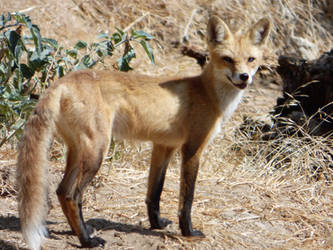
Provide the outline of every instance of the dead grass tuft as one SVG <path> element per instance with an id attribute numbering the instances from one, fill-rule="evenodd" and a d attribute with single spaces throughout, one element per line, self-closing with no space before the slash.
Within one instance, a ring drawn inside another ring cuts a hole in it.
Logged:
<path id="1" fill-rule="evenodd" d="M 246 117 L 237 134 L 237 143 L 235 143 L 235 150 L 241 151 L 244 156 L 246 165 L 255 165 L 254 171 L 258 176 L 274 175 L 278 181 L 288 178 L 297 178 L 304 179 L 305 182 L 312 182 L 321 180 L 328 185 L 333 184 L 333 153 L 332 134 L 325 137 L 317 136 L 312 136 L 307 133 L 304 128 L 294 123 L 289 122 L 289 127 L 294 126 L 293 133 L 290 135 L 283 133 L 287 129 L 278 128 L 259 121 L 254 121 Z"/>

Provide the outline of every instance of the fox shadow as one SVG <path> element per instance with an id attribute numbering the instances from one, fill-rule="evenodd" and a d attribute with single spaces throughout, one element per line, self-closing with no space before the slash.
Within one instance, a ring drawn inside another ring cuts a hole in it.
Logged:
<path id="1" fill-rule="evenodd" d="M 18 249 L 17 246 L 14 245 L 10 243 L 0 239 L 0 249 L 3 250 L 14 250 Z M 25 248 L 19 248 L 23 250 L 23 249 L 27 249 Z"/>
<path id="2" fill-rule="evenodd" d="M 21 230 L 20 225 L 20 221 L 18 217 L 14 216 L 6 216 L 0 215 L 0 230 L 6 230 L 13 231 L 17 231 L 17 232 Z M 56 224 L 55 222 L 47 221 L 46 223 L 47 225 Z M 1 247 L 0 249 L 2 249 Z"/>
<path id="3" fill-rule="evenodd" d="M 167 234 L 168 235 L 175 235 L 175 233 L 169 232 L 164 230 L 162 231 L 156 231 L 142 227 L 141 225 L 136 225 L 123 223 L 115 222 L 100 218 L 96 218 L 92 219 L 89 219 L 86 223 L 97 231 L 104 231 L 113 230 L 118 232 L 131 233 L 136 233 L 144 235 L 156 236 L 163 237 Z M 20 231 L 20 222 L 18 217 L 14 216 L 0 216 L 0 230 L 16 231 L 16 232 Z M 57 234 L 71 234 L 71 231 L 66 231 L 64 232 L 54 232 Z M 54 222 L 47 221 L 47 225 L 57 224 Z"/>
<path id="4" fill-rule="evenodd" d="M 113 230 L 118 232 L 129 233 L 135 233 L 148 236 L 152 236 L 164 238 L 166 235 L 169 236 L 175 236 L 175 232 L 166 231 L 164 228 L 162 231 L 147 229 L 140 225 L 127 224 L 125 223 L 114 222 L 104 219 L 98 218 L 94 218 L 96 219 L 91 219 L 87 221 L 87 224 L 95 229 L 95 230 L 100 231 L 106 231 Z"/>
<path id="5" fill-rule="evenodd" d="M 4 216 L 0 215 L 0 230 L 5 230 L 16 231 L 20 231 L 20 225 L 19 218 L 15 216 Z"/>
<path id="6" fill-rule="evenodd" d="M 7 230 L 16 232 L 20 231 L 20 225 L 19 218 L 18 218 L 15 216 L 2 216 L 1 214 L 0 219 L 0 231 L 3 230 Z M 3 250 L 14 250 L 19 249 L 15 245 L 11 243 L 6 241 L 7 240 L 0 239 L 0 249 Z M 27 249 L 25 248 L 19 248 L 22 249 Z"/>
<path id="7" fill-rule="evenodd" d="M 87 221 L 86 222 L 87 226 L 96 231 L 113 231 L 125 233 L 129 234 L 130 233 L 134 233 L 143 235 L 147 236 L 151 236 L 163 238 L 166 236 L 173 238 L 176 236 L 176 233 L 168 231 L 162 230 L 164 231 L 157 231 L 145 228 L 139 225 L 135 225 L 123 223 L 109 221 L 105 219 L 97 218 L 93 219 L 91 219 Z M 52 235 L 49 237 L 54 239 L 58 239 L 57 235 L 73 235 L 73 231 L 58 231 L 53 230 L 49 231 Z M 74 247 L 80 248 L 80 245 L 69 243 Z M 98 238 L 104 242 L 105 242 L 102 238 L 98 237 L 96 238 Z"/>
<path id="8" fill-rule="evenodd" d="M 165 238 L 165 236 L 174 237 L 176 236 L 176 233 L 165 230 L 165 229 L 160 231 L 156 230 L 147 229 L 140 225 L 136 225 L 123 223 L 115 222 L 100 218 L 95 218 L 87 221 L 86 224 L 97 231 L 115 231 L 125 233 L 134 233 L 143 235 L 148 236 L 152 236 L 156 237 Z M 14 216 L 0 216 L 0 230 L 7 230 L 16 232 L 20 231 L 20 222 L 18 217 Z M 66 231 L 50 230 L 51 235 L 48 236 L 54 239 L 58 239 L 57 235 L 73 235 L 73 231 Z M 17 249 L 17 247 L 8 242 L 0 239 L 0 249 L 12 250 Z M 46 225 L 54 224 L 58 224 L 55 222 L 46 221 Z"/>
<path id="9" fill-rule="evenodd" d="M 135 233 L 143 235 L 159 237 L 164 238 L 166 235 L 171 237 L 175 235 L 175 233 L 169 231 L 165 231 L 165 229 L 162 231 L 158 231 L 145 228 L 139 225 L 126 224 L 126 223 L 113 222 L 105 219 L 100 218 L 96 218 L 94 219 L 90 219 L 86 222 L 87 226 L 94 230 L 99 231 L 114 231 L 126 233 Z M 73 232 L 71 230 L 61 231 L 51 230 L 48 232 L 50 232 L 56 235 L 73 235 Z"/>

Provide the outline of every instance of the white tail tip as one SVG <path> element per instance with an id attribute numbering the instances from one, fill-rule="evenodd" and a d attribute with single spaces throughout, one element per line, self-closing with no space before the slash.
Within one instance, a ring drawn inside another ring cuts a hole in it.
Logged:
<path id="1" fill-rule="evenodd" d="M 23 234 L 23 236 L 29 246 L 32 250 L 39 250 L 41 249 L 41 245 L 45 238 L 46 237 L 48 236 L 48 233 L 45 227 L 46 226 L 34 226 L 36 227 L 32 227 L 24 229 Z"/>

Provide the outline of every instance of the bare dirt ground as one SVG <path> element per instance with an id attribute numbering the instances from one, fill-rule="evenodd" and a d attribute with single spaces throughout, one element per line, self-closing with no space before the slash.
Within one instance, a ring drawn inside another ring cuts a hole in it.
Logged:
<path id="1" fill-rule="evenodd" d="M 161 200 L 161 214 L 174 222 L 164 230 L 149 230 L 145 204 L 145 197 L 151 148 L 151 143 L 117 142 L 115 150 L 109 154 L 114 160 L 105 160 L 100 171 L 85 194 L 83 213 L 86 220 L 95 230 L 94 234 L 107 240 L 105 249 L 318 249 L 333 249 L 333 186 L 323 174 L 313 179 L 306 168 L 315 158 L 305 143 L 290 153 L 290 161 L 269 161 L 257 155 L 255 149 L 251 154 L 239 144 L 243 138 L 240 134 L 239 127 L 244 116 L 269 121 L 268 112 L 276 104 L 276 97 L 280 95 L 280 87 L 270 81 L 260 80 L 265 84 L 256 83 L 248 89 L 242 102 L 233 117 L 225 126 L 222 132 L 205 151 L 199 173 L 192 212 L 193 226 L 205 232 L 206 238 L 189 240 L 180 235 L 177 214 L 180 159 L 176 153 L 169 167 Z M 100 31 L 129 27 L 140 28 L 155 35 L 161 44 L 153 44 L 157 66 L 150 65 L 141 51 L 132 66 L 138 71 L 151 74 L 176 74 L 191 75 L 200 73 L 200 68 L 193 59 L 182 56 L 175 45 L 180 40 L 193 13 L 195 13 L 189 33 L 189 43 L 204 49 L 204 35 L 209 8 L 214 9 L 226 18 L 240 19 L 244 24 L 270 12 L 276 28 L 272 31 L 272 51 L 267 62 L 274 66 L 276 55 L 287 51 L 303 56 L 306 50 L 309 58 L 318 56 L 321 52 L 330 49 L 330 34 L 326 33 L 317 40 L 305 29 L 289 37 L 281 31 L 282 39 L 278 39 L 278 27 L 282 31 L 286 23 L 290 29 L 308 24 L 315 34 L 321 34 L 323 27 L 330 27 L 329 21 L 320 26 L 315 17 L 310 15 L 306 8 L 314 14 L 322 14 L 318 6 L 309 6 L 308 1 L 291 1 L 272 7 L 276 13 L 268 9 L 268 1 L 249 1 L 245 3 L 234 1 L 228 4 L 224 1 L 138 1 L 92 1 L 20 0 L 12 1 L 0 0 L 0 12 L 23 10 L 40 26 L 43 36 L 57 39 L 66 46 L 70 46 L 80 39 L 92 41 Z M 20 232 L 15 193 L 15 144 L 8 144 L 0 149 L 0 189 L 0 249 L 27 249 Z M 79 241 L 71 232 L 55 195 L 55 189 L 61 180 L 66 150 L 56 141 L 53 146 L 49 175 L 50 210 L 47 220 L 50 237 L 45 242 L 44 249 L 79 249 Z M 306 44 L 299 42 L 299 38 L 308 39 Z M 298 143 L 299 138 L 291 138 L 292 143 Z M 120 157 L 115 157 L 115 151 L 120 151 Z M 267 145 L 258 143 L 257 148 Z"/>

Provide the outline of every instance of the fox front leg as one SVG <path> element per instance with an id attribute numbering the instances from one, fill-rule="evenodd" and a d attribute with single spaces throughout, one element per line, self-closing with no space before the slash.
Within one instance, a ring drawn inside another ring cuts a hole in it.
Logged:
<path id="1" fill-rule="evenodd" d="M 173 222 L 167 219 L 160 216 L 160 207 L 159 205 L 161 193 L 163 188 L 166 171 L 171 157 L 175 149 L 160 145 L 154 144 L 153 149 L 148 184 L 148 189 L 146 201 L 149 220 L 151 225 L 151 229 L 162 229 Z"/>
<path id="2" fill-rule="evenodd" d="M 182 151 L 183 155 L 183 159 L 181 173 L 180 193 L 179 206 L 179 210 L 178 214 L 179 218 L 179 225 L 183 236 L 204 237 L 204 235 L 201 231 L 197 230 L 193 230 L 192 226 L 191 215 L 191 211 L 193 200 L 196 180 L 199 166 L 201 150 L 196 150 L 190 146 L 184 144 Z"/>

